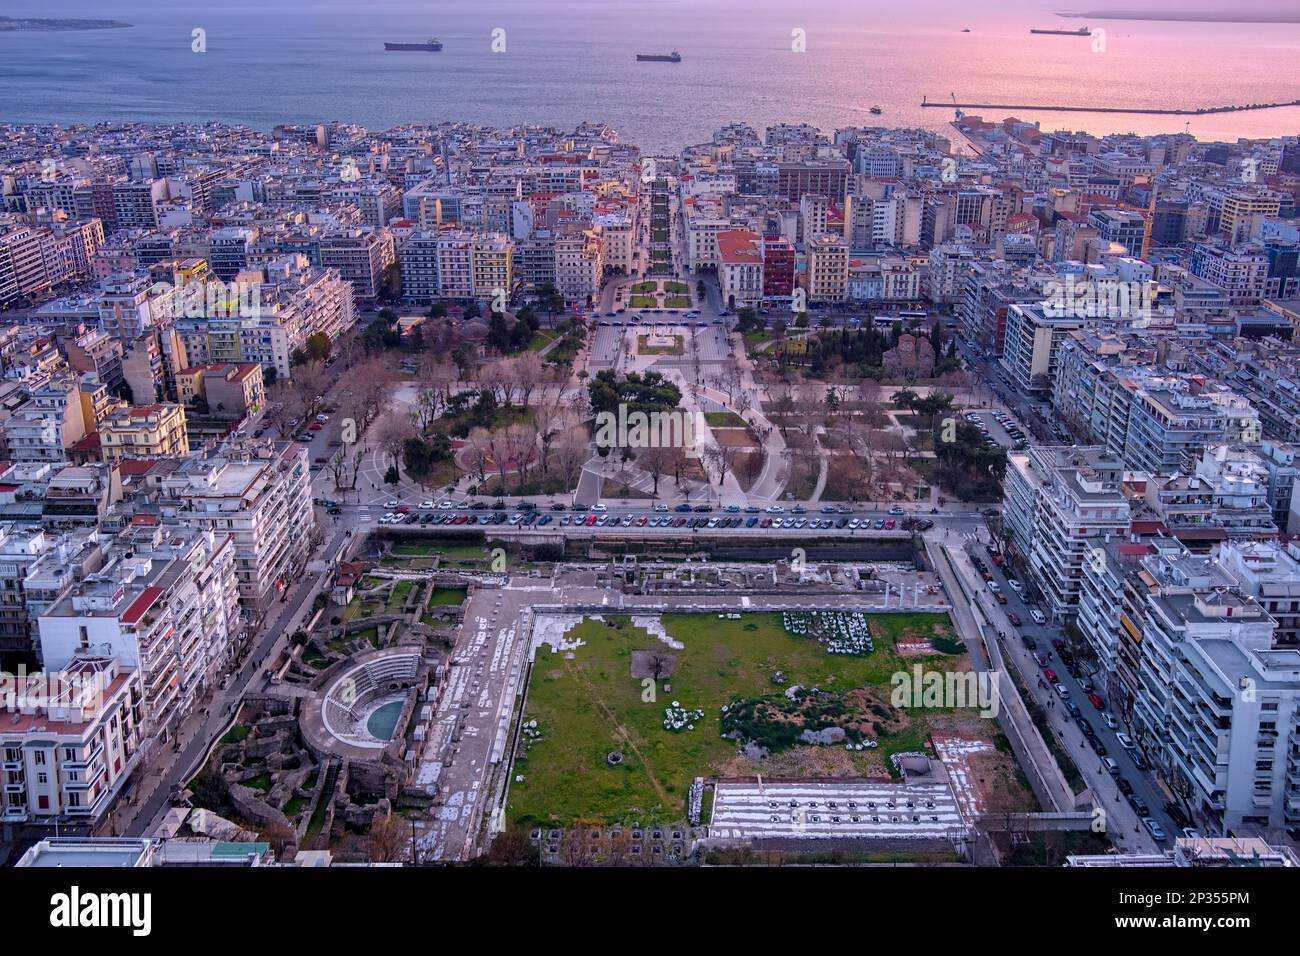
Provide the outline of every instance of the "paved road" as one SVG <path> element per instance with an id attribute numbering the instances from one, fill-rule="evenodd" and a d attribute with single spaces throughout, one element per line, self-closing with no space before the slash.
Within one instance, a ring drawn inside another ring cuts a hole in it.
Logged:
<path id="1" fill-rule="evenodd" d="M 1167 836 L 1164 847 L 1179 833 L 1163 807 L 1165 800 L 1149 774 L 1140 771 L 1105 720 L 1105 710 L 1098 710 L 1088 700 L 1087 693 L 1068 671 L 1050 642 L 1064 639 L 1061 627 L 1035 624 L 1030 615 L 1030 606 L 1010 584 L 1007 575 L 993 564 L 988 554 L 977 544 L 968 541 L 966 560 L 958 566 L 980 598 L 982 611 L 1006 634 L 1004 649 L 1018 669 L 1029 692 L 1043 710 L 1057 736 L 1102 806 L 1117 824 L 1112 834 L 1147 850 L 1155 849 L 1155 842 L 1140 823 L 1138 812 L 1120 792 L 1116 780 L 1103 767 L 1101 757 L 1086 739 L 1079 722 L 1068 714 L 1064 700 L 1049 686 L 1033 654 L 1047 654 L 1051 659 L 1048 664 L 1081 712 L 1081 719 L 1087 720 L 1108 755 L 1119 765 L 1121 779 L 1125 779 L 1145 802 Z M 1006 605 L 998 604 L 969 559 L 973 555 L 984 563 L 1007 598 Z M 1031 651 L 1017 635 L 1028 636 L 1038 647 Z M 1015 627 L 1006 616 L 1008 611 L 1017 615 L 1023 623 Z"/>

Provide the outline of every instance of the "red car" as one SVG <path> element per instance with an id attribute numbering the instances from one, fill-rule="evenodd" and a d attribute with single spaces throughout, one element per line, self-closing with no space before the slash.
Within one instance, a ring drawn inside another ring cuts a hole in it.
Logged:
<path id="1" fill-rule="evenodd" d="M 596 522 L 597 516 L 593 514 L 587 517 L 584 523 L 587 526 L 593 526 Z"/>
<path id="2" fill-rule="evenodd" d="M 994 565 L 1000 568 L 1003 566 L 1005 560 L 1002 555 L 998 554 L 994 554 L 991 559 Z"/>
<path id="3" fill-rule="evenodd" d="M 1044 677 L 1050 682 L 1055 683 L 1057 680 L 1057 673 L 1051 668 L 1046 668 L 1044 671 Z"/>
<path id="4" fill-rule="evenodd" d="M 1021 620 L 1015 612 L 1007 612 L 1007 618 L 1010 623 L 1015 626 L 1021 626 Z"/>
<path id="5" fill-rule="evenodd" d="M 894 519 L 887 519 L 884 526 L 886 530 L 894 530 L 896 523 Z"/>
<path id="6" fill-rule="evenodd" d="M 398 505 L 394 510 L 395 513 L 402 514 L 409 514 L 411 510 L 409 506 L 405 505 Z"/>
<path id="7" fill-rule="evenodd" d="M 1065 647 L 1065 643 L 1061 638 L 1051 640 L 1051 645 L 1059 651 L 1063 650 Z"/>
<path id="8" fill-rule="evenodd" d="M 313 422 L 308 428 L 313 431 L 318 431 L 322 429 L 323 425 L 318 422 Z"/>
<path id="9" fill-rule="evenodd" d="M 1087 696 L 1089 701 L 1097 710 L 1104 710 L 1105 702 L 1097 693 L 1091 693 Z"/>

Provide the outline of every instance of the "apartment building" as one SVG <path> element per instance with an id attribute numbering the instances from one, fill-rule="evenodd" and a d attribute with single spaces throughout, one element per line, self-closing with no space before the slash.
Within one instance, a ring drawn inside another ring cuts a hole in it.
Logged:
<path id="1" fill-rule="evenodd" d="M 17 462 L 64 462 L 67 457 L 67 450 L 87 435 L 78 381 L 70 375 L 53 378 L 45 385 L 32 390 L 29 400 L 15 410 L 2 426 L 10 460 Z"/>
<path id="2" fill-rule="evenodd" d="M 438 237 L 436 233 L 417 231 L 406 237 L 397 247 L 397 255 L 402 277 L 402 295 L 404 300 L 428 305 L 436 300 L 440 293 L 438 262 Z"/>
<path id="3" fill-rule="evenodd" d="M 1202 826 L 1220 833 L 1245 827 L 1288 828 L 1300 823 L 1300 664 L 1300 650 L 1274 648 L 1274 621 L 1253 597 L 1238 590 L 1232 578 L 1214 558 L 1193 555 L 1170 539 L 1156 539 L 1139 549 L 1113 543 L 1102 549 L 1096 564 L 1106 563 L 1108 581 L 1084 590 L 1079 618 L 1086 640 L 1111 646 L 1097 658 L 1115 666 L 1099 680 L 1128 732 L 1170 789 L 1194 812 Z"/>
<path id="4" fill-rule="evenodd" d="M 93 827 L 101 821 L 138 765 L 141 755 L 139 729 L 144 696 L 139 672 L 116 659 L 85 653 L 74 656 L 64 665 L 60 677 L 65 682 L 58 692 L 36 703 L 0 700 L 0 798 L 0 825 L 84 826 Z"/>
<path id="5" fill-rule="evenodd" d="M 1014 303 L 1007 307 L 1003 340 L 1003 348 L 999 363 L 1018 390 L 1026 394 L 1043 395 L 1052 392 L 1058 369 L 1060 348 L 1066 334 L 1083 326 L 1083 320 L 1071 317 L 1047 317 L 1041 305 Z"/>
<path id="6" fill-rule="evenodd" d="M 34 301 L 49 291 L 54 282 L 47 265 L 54 255 L 53 240 L 48 231 L 20 224 L 0 229 L 0 309 L 22 300 Z"/>
<path id="7" fill-rule="evenodd" d="M 844 203 L 849 173 L 851 168 L 847 160 L 838 158 L 812 159 L 777 163 L 777 194 L 792 202 L 797 203 L 808 193 L 824 196 L 840 206 Z"/>
<path id="8" fill-rule="evenodd" d="M 1130 210 L 1108 208 L 1091 210 L 1087 222 L 1097 231 L 1097 235 L 1103 242 L 1119 244 L 1124 247 L 1128 255 L 1141 258 L 1147 256 L 1147 219 L 1142 213 Z"/>
<path id="9" fill-rule="evenodd" d="M 1266 293 L 1269 267 L 1268 256 L 1259 245 L 1232 246 L 1216 242 L 1198 242 L 1193 247 L 1190 270 L 1192 274 L 1223 290 L 1232 306 L 1257 306 Z"/>
<path id="10" fill-rule="evenodd" d="M 103 567 L 75 583 L 38 618 L 42 658 L 47 671 L 59 671 L 83 653 L 115 658 L 138 672 L 142 688 L 139 731 L 142 740 L 165 741 L 229 660 L 242 631 L 238 617 L 234 542 L 229 534 L 178 525 L 164 525 L 153 516 L 138 518 L 112 542 Z"/>
<path id="11" fill-rule="evenodd" d="M 182 457 L 190 452 L 183 405 L 171 403 L 156 403 L 143 406 L 120 405 L 109 412 L 100 424 L 99 431 L 101 453 L 104 461 L 114 463 L 127 459 L 164 458 Z"/>
<path id="12" fill-rule="evenodd" d="M 571 303 L 586 305 L 599 293 L 604 273 L 603 243 L 599 233 L 593 229 L 563 231 L 554 238 L 554 249 L 555 287 Z M 498 278 L 507 284 L 492 288 L 510 289 L 511 274 L 507 274 Z"/>
<path id="13" fill-rule="evenodd" d="M 512 294 L 514 285 L 513 272 L 513 244 L 504 234 L 476 236 L 472 244 L 472 280 L 473 296 L 484 299 L 491 299 L 503 292 L 508 295 Z M 575 275 L 581 275 L 585 286 L 587 275 L 581 271 L 583 266 L 595 269 L 595 287 L 599 288 L 599 278 L 602 265 L 599 255 L 599 240 L 595 237 L 589 240 L 584 237 L 581 249 L 573 255 L 572 265 Z M 557 283 L 560 279 L 559 238 L 557 237 L 556 271 Z"/>
<path id="14" fill-rule="evenodd" d="M 275 601 L 285 593 L 307 560 L 314 528 L 307 448 L 292 442 L 244 441 L 211 453 L 188 457 L 162 482 L 163 514 L 184 524 L 233 536 L 240 605 L 247 621 L 259 622 Z"/>
<path id="15" fill-rule="evenodd" d="M 807 289 L 809 302 L 839 303 L 847 300 L 849 267 L 849 253 L 847 241 L 841 236 L 823 235 L 815 238 L 807 244 Z"/>
<path id="16" fill-rule="evenodd" d="M 265 404 L 266 398 L 262 365 L 255 363 L 224 363 L 215 365 L 200 365 L 178 371 L 175 376 L 178 399 L 183 406 L 200 406 L 205 415 L 219 419 L 238 421 L 259 413 Z"/>
<path id="17" fill-rule="evenodd" d="M 1132 388 L 1122 454 L 1127 467 L 1153 473 L 1170 474 L 1189 470 L 1207 445 L 1224 439 L 1228 415 L 1210 399 L 1170 388 L 1171 382 L 1155 380 L 1151 384 Z"/>
<path id="18" fill-rule="evenodd" d="M 1211 520 L 1215 526 L 1221 528 L 1229 539 L 1249 539 L 1274 538 L 1279 534 L 1268 499 L 1268 472 L 1262 459 L 1249 447 L 1217 442 L 1206 447 L 1195 463 L 1194 476 L 1204 481 L 1210 490 Z"/>
<path id="19" fill-rule="evenodd" d="M 1094 548 L 1109 535 L 1127 534 L 1130 527 L 1130 502 L 1121 489 L 1124 463 L 1098 446 L 1080 447 L 1044 446 L 1009 454 L 1005 483 L 1004 518 L 1011 532 L 1014 548 L 1026 567 L 1033 587 L 1041 595 L 1046 608 L 1058 621 L 1076 613 L 1084 565 Z"/>
<path id="20" fill-rule="evenodd" d="M 1300 648 L 1300 540 L 1287 543 L 1238 539 L 1225 541 L 1215 552 L 1217 563 L 1233 580 L 1242 593 L 1254 598 L 1275 622 L 1274 645 L 1280 648 Z"/>
<path id="21" fill-rule="evenodd" d="M 765 302 L 788 301 L 793 292 L 795 279 L 795 250 L 793 244 L 779 236 L 764 236 L 762 242 L 762 252 L 763 298 Z"/>
<path id="22" fill-rule="evenodd" d="M 386 272 L 396 261 L 394 238 L 385 228 L 364 227 L 345 230 L 340 233 L 320 237 L 319 245 L 320 263 L 322 267 L 335 270 L 343 280 L 352 283 L 355 300 L 362 302 L 375 302 L 382 291 Z"/>
<path id="23" fill-rule="evenodd" d="M 764 266 L 763 239 L 758 233 L 746 230 L 732 230 L 718 234 L 719 263 L 718 277 L 721 299 L 728 309 L 734 309 L 760 306 L 764 297 Z"/>

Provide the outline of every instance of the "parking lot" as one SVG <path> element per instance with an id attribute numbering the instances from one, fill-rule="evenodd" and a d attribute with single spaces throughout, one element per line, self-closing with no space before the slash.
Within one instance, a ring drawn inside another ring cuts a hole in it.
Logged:
<path id="1" fill-rule="evenodd" d="M 935 523 L 932 517 L 908 514 L 899 506 L 886 512 L 856 509 L 848 505 L 824 506 L 813 511 L 797 505 L 788 509 L 777 504 L 761 510 L 757 506 L 716 508 L 710 505 L 662 504 L 612 511 L 606 506 L 556 505 L 510 508 L 479 502 L 469 505 L 447 501 L 425 500 L 416 508 L 391 498 L 384 506 L 391 509 L 378 519 L 380 525 L 398 525 L 432 529 L 493 526 L 501 531 L 512 530 L 620 531 L 626 529 L 670 531 L 712 529 L 759 533 L 776 530 L 853 534 L 860 532 L 892 535 L 929 530 Z"/>

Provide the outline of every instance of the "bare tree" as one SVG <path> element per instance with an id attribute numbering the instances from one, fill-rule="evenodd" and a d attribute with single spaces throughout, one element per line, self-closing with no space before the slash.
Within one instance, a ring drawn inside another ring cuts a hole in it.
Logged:
<path id="1" fill-rule="evenodd" d="M 527 476 L 528 466 L 534 454 L 536 445 L 536 426 L 520 423 L 508 426 L 505 430 L 504 441 L 511 461 L 516 469 L 517 479 L 517 488 L 522 488 Z"/>
<path id="2" fill-rule="evenodd" d="M 479 427 L 471 430 L 467 438 L 464 452 L 466 464 L 471 473 L 477 476 L 480 485 L 486 483 L 486 471 L 492 460 L 493 454 L 491 434 L 484 428 Z"/>
<path id="3" fill-rule="evenodd" d="M 395 814 L 391 813 L 380 820 L 377 815 L 369 830 L 367 840 L 367 848 L 371 862 L 380 863 L 398 862 L 408 855 L 409 838 L 403 831 Z"/>
<path id="4" fill-rule="evenodd" d="M 589 441 L 585 430 L 581 428 L 573 428 L 563 432 L 554 440 L 553 453 L 557 470 L 564 481 L 567 489 L 575 487 L 583 467 L 590 455 Z"/>
<path id="5" fill-rule="evenodd" d="M 652 478 L 652 496 L 657 498 L 659 485 L 662 476 L 669 471 L 673 463 L 673 448 L 668 446 L 652 446 L 640 450 L 637 455 L 636 462 Z"/>
<path id="6" fill-rule="evenodd" d="M 391 412 L 378 422 L 378 445 L 396 468 L 401 471 L 401 460 L 407 439 L 416 436 L 416 430 L 409 418 L 396 412 Z"/>

